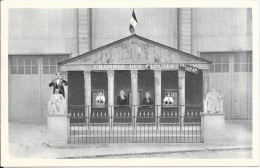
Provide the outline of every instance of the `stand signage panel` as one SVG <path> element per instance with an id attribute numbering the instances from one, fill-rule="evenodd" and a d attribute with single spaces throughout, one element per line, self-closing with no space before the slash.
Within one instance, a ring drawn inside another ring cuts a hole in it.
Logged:
<path id="1" fill-rule="evenodd" d="M 180 69 L 183 70 L 196 74 L 198 74 L 199 69 L 195 67 L 189 65 L 176 63 L 166 63 L 162 64 L 73 64 L 65 65 L 61 66 L 61 71 L 74 70 L 95 70 L 99 71 L 114 70 L 176 70 Z"/>
<path id="2" fill-rule="evenodd" d="M 189 72 L 193 73 L 194 74 L 198 74 L 199 70 L 198 68 L 188 65 L 184 64 L 179 64 L 179 69 Z"/>

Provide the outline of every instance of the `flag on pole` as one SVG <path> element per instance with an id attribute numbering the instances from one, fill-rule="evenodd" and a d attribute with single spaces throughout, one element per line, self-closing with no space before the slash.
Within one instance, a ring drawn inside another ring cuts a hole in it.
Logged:
<path id="1" fill-rule="evenodd" d="M 137 20 L 134 10 L 133 10 L 130 22 L 129 30 L 131 33 L 135 33 L 135 28 L 137 24 Z"/>

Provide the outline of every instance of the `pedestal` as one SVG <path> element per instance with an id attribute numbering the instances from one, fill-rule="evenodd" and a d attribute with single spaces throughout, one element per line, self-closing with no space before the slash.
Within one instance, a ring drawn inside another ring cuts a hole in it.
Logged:
<path id="1" fill-rule="evenodd" d="M 57 146 L 67 144 L 68 140 L 68 118 L 66 114 L 65 115 L 61 114 L 62 115 L 57 115 L 53 114 L 55 115 L 49 115 L 47 116 L 48 132 L 48 145 L 53 146 Z"/>
<path id="2" fill-rule="evenodd" d="M 203 138 L 205 143 L 210 142 L 223 142 L 225 138 L 225 117 L 224 113 L 202 113 L 202 130 Z"/>

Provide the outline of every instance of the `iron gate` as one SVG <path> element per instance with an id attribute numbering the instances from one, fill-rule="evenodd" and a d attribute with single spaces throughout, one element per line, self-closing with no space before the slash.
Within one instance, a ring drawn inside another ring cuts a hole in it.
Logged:
<path id="1" fill-rule="evenodd" d="M 201 108 L 195 107 L 185 107 L 185 114 L 179 115 L 179 107 L 147 106 L 106 106 L 102 107 L 82 106 L 69 106 L 69 133 L 68 142 L 71 143 L 196 143 L 203 142 L 201 128 L 201 115 L 200 117 Z"/>

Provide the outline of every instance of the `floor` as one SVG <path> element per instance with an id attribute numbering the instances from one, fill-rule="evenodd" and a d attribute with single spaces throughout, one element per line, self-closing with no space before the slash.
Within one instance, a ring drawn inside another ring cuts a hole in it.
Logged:
<path id="1" fill-rule="evenodd" d="M 10 153 L 12 157 L 39 158 L 82 158 L 105 157 L 109 158 L 114 157 L 126 157 L 130 158 L 137 157 L 147 157 L 151 158 L 165 157 L 167 156 L 173 158 L 205 158 L 205 156 L 212 158 L 246 158 L 251 157 L 252 137 L 252 120 L 226 120 L 226 138 L 224 143 L 209 144 L 199 143 L 195 143 L 191 144 L 187 143 L 173 143 L 169 145 L 169 143 L 152 143 L 148 144 L 144 143 L 113 143 L 87 144 L 83 147 L 72 146 L 68 148 L 55 148 L 47 146 L 47 128 L 46 123 L 15 123 L 13 122 L 9 123 L 9 145 Z"/>

